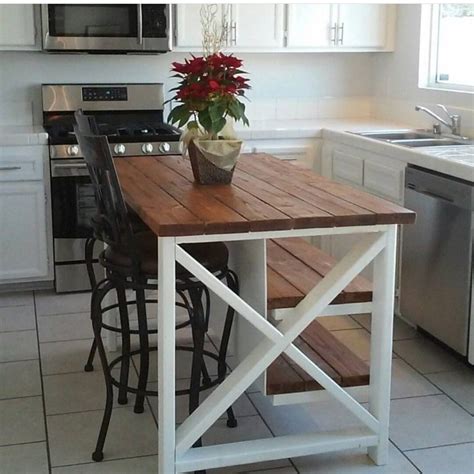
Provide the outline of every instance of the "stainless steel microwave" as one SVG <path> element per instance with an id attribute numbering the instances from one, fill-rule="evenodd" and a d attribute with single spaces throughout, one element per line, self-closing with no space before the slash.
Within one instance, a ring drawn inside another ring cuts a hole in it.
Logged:
<path id="1" fill-rule="evenodd" d="M 98 53 L 152 53 L 165 52 L 171 50 L 171 6 L 166 4 L 54 4 L 42 5 L 43 47 L 44 51 Z"/>

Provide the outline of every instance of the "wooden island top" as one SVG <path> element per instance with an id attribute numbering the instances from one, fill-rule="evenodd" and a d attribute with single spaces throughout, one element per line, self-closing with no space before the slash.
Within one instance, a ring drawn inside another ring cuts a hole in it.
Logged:
<path id="1" fill-rule="evenodd" d="M 332 181 L 309 170 L 303 169 L 266 154 L 243 154 L 239 159 L 231 185 L 195 185 L 189 160 L 180 156 L 140 157 L 115 158 L 115 164 L 124 196 L 129 204 L 157 236 L 173 236 L 236 233 L 263 231 L 386 224 L 407 224 L 415 222 L 415 213 L 402 207 L 349 186 Z"/>

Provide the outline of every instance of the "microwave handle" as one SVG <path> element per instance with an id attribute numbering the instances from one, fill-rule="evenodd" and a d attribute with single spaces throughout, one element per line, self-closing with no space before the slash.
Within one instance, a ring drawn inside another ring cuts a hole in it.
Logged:
<path id="1" fill-rule="evenodd" d="M 138 4 L 137 7 L 137 41 L 139 45 L 143 45 L 143 25 L 142 8 L 142 4 Z"/>

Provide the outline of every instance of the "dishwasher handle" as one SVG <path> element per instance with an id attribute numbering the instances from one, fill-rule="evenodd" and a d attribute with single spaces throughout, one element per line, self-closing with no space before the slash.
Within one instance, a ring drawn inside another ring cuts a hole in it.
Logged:
<path id="1" fill-rule="evenodd" d="M 442 200 L 449 203 L 454 204 L 454 199 L 449 197 L 444 196 L 435 192 L 425 189 L 419 189 L 415 187 L 415 186 L 411 184 L 407 184 L 407 188 L 412 190 L 420 194 L 422 194 L 430 197 L 436 199 Z"/>

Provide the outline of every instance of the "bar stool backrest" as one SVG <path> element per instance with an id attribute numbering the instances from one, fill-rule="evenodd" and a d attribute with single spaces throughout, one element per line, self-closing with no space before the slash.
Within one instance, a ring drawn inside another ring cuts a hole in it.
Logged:
<path id="1" fill-rule="evenodd" d="M 96 194 L 98 210 L 97 223 L 97 229 L 100 233 L 100 240 L 126 254 L 130 256 L 134 264 L 139 268 L 140 262 L 136 249 L 135 241 L 126 205 L 122 193 L 110 149 L 107 137 L 83 132 L 78 124 L 74 128 L 77 140 L 87 165 L 93 186 Z M 86 128 L 83 123 L 82 129 Z"/>
<path id="2" fill-rule="evenodd" d="M 76 123 L 81 133 L 88 135 L 88 134 L 99 135 L 99 130 L 94 116 L 84 114 L 83 109 L 78 109 L 74 115 Z"/>

